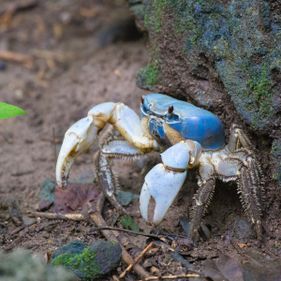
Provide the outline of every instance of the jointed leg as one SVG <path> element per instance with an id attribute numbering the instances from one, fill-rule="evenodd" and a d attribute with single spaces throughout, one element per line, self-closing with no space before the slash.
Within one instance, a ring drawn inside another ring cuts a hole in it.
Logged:
<path id="1" fill-rule="evenodd" d="M 260 202 L 262 195 L 263 183 L 262 176 L 258 164 L 254 158 L 249 157 L 247 162 L 249 166 L 243 166 L 240 171 L 240 177 L 238 185 L 238 189 L 240 194 L 240 199 L 242 203 L 244 210 L 250 221 L 255 227 L 257 237 L 260 241 L 262 236 L 261 217 L 261 209 Z"/>
<path id="2" fill-rule="evenodd" d="M 106 196 L 113 206 L 124 213 L 127 213 L 124 209 L 119 203 L 116 198 L 115 194 L 119 187 L 119 183 L 117 175 L 112 171 L 111 166 L 111 160 L 116 159 L 135 159 L 144 155 L 142 152 L 131 145 L 127 141 L 121 140 L 112 140 L 101 147 L 96 158 L 96 165 L 97 177 L 100 185 L 104 191 Z"/>
<path id="3" fill-rule="evenodd" d="M 253 149 L 251 148 L 253 147 L 251 142 L 247 136 L 244 132 L 238 125 L 234 124 L 233 124 L 230 129 L 230 133 L 228 145 L 227 145 L 230 151 L 233 152 L 240 148 L 244 148 L 249 150 Z"/>
<path id="4" fill-rule="evenodd" d="M 204 181 L 195 194 L 193 200 L 193 204 L 191 212 L 191 222 L 189 232 L 189 236 L 192 240 L 196 240 L 198 236 L 198 232 L 203 217 L 206 212 L 208 206 L 211 201 L 213 195 L 215 190 L 215 178 L 211 176 L 208 180 Z"/>
<path id="5" fill-rule="evenodd" d="M 263 196 L 263 175 L 260 166 L 258 162 L 254 157 L 253 152 L 251 151 L 253 147 L 250 141 L 241 128 L 234 124 L 231 129 L 229 142 L 228 147 L 232 153 L 229 157 L 233 159 L 237 159 L 243 162 L 240 171 L 240 178 L 238 184 L 238 190 L 240 194 L 240 199 L 243 205 L 245 212 L 249 219 L 255 227 L 258 239 L 260 240 L 262 231 L 261 226 L 261 209 L 260 202 Z"/>

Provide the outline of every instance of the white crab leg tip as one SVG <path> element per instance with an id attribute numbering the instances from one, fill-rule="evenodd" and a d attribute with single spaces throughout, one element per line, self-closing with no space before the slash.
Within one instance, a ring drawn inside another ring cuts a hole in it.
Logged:
<path id="1" fill-rule="evenodd" d="M 57 184 L 60 186 L 64 184 L 65 180 L 68 175 L 71 166 L 75 158 L 71 157 L 70 158 L 71 152 L 71 151 L 75 150 L 75 148 L 78 142 L 77 136 L 73 134 L 67 137 L 67 139 L 64 139 L 64 141 L 57 160 L 56 167 L 56 176 Z"/>
<path id="2" fill-rule="evenodd" d="M 97 135 L 97 128 L 93 124 L 91 118 L 85 117 L 74 124 L 68 129 L 65 135 L 60 151 L 57 161 L 56 168 L 56 178 L 58 185 L 62 186 L 66 183 L 72 164 L 74 160 L 78 155 L 84 151 L 89 148 L 94 141 Z"/>
<path id="3" fill-rule="evenodd" d="M 140 211 L 143 218 L 148 222 L 149 216 L 148 211 L 150 198 L 152 197 L 155 201 L 155 205 L 153 217 L 152 222 L 156 224 L 161 222 L 169 208 L 173 202 L 185 180 L 187 172 L 186 171 L 179 173 L 166 169 L 163 164 L 158 164 L 146 175 L 144 185 L 143 185 L 140 197 Z"/>

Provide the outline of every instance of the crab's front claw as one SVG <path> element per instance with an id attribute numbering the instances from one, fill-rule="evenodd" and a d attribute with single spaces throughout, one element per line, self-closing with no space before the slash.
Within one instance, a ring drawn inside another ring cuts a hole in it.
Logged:
<path id="1" fill-rule="evenodd" d="M 97 136 L 97 128 L 94 124 L 91 118 L 88 116 L 78 121 L 71 126 L 67 131 L 64 138 L 57 161 L 56 168 L 56 179 L 59 186 L 63 186 L 66 185 L 69 174 L 73 163 L 75 159 L 78 155 L 82 153 L 90 147 L 94 142 Z"/>
<path id="2" fill-rule="evenodd" d="M 142 122 L 136 113 L 127 106 L 121 103 L 105 102 L 95 106 L 88 112 L 88 116 L 80 120 L 70 127 L 66 133 L 64 139 L 57 161 L 56 170 L 56 177 L 58 185 L 62 186 L 66 184 L 70 172 L 71 166 L 75 158 L 90 147 L 95 141 L 100 130 L 101 130 L 105 127 L 107 123 L 111 124 L 129 143 L 143 152 L 149 151 L 154 149 L 157 150 L 158 146 L 157 142 L 144 130 Z"/>
<path id="3" fill-rule="evenodd" d="M 145 181 L 142 188 L 140 198 L 140 211 L 143 218 L 147 221 L 157 224 L 161 222 L 169 208 L 173 202 L 180 189 L 183 184 L 186 177 L 186 171 L 182 173 L 176 173 L 165 168 L 164 164 L 158 164 L 149 172 L 145 178 Z M 155 202 L 154 210 L 153 215 L 148 213 L 150 210 L 149 206 L 151 198 L 153 198 Z"/>
<path id="4" fill-rule="evenodd" d="M 201 152 L 201 147 L 199 143 L 191 141 L 181 141 L 168 149 L 160 155 L 163 163 L 157 165 L 149 171 L 145 178 L 145 181 L 142 188 L 140 198 L 140 210 L 142 217 L 146 220 L 156 224 L 161 222 L 177 195 L 185 180 L 188 166 L 191 165 Z M 154 199 L 155 203 L 153 214 L 149 214 L 150 210 L 149 206 L 151 197 Z M 196 152 L 196 157 L 193 157 L 194 152 Z"/>

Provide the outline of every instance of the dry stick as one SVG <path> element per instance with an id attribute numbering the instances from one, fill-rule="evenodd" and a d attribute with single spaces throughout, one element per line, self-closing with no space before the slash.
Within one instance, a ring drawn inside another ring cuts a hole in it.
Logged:
<path id="1" fill-rule="evenodd" d="M 180 278 L 198 278 L 202 277 L 201 275 L 197 274 L 181 274 L 177 275 L 171 275 L 155 276 L 150 276 L 140 280 L 138 281 L 142 281 L 159 280 L 174 280 Z"/>
<path id="2" fill-rule="evenodd" d="M 90 216 L 91 218 L 95 223 L 98 227 L 103 227 L 107 226 L 105 221 L 102 216 L 102 211 L 105 198 L 104 194 L 102 192 L 98 199 L 96 205 L 96 212 L 92 213 Z M 136 263 L 133 267 L 135 272 L 143 279 L 149 276 L 149 274 L 143 267 Z M 134 263 L 134 260 L 124 247 L 121 244 L 122 252 L 122 257 L 123 261 L 129 265 Z M 105 230 L 101 230 L 102 234 L 109 240 L 115 241 L 119 243 L 115 233 L 113 231 Z"/>
<path id="3" fill-rule="evenodd" d="M 135 263 L 130 264 L 119 276 L 120 279 L 124 278 L 128 272 L 130 272 L 132 270 L 133 266 L 135 266 L 141 259 L 146 253 L 153 245 L 153 242 L 150 242 L 142 251 L 136 258 L 134 262 Z"/>
<path id="4" fill-rule="evenodd" d="M 85 216 L 79 213 L 71 213 L 63 214 L 47 212 L 31 212 L 28 214 L 37 217 L 41 217 L 49 219 L 56 219 L 69 220 L 80 221 L 87 220 Z M 91 231 L 95 231 L 110 230 L 120 232 L 125 232 L 129 234 L 143 236 L 156 239 L 162 240 L 167 237 L 169 237 L 169 235 L 163 235 L 149 234 L 141 232 L 115 227 L 107 226 L 100 226 L 102 227 L 97 227 L 91 228 Z M 181 238 L 185 237 L 181 235 L 177 235 L 177 237 Z M 90 235 L 93 232 L 89 232 Z"/>
<path id="5" fill-rule="evenodd" d="M 24 66 L 28 68 L 32 68 L 33 64 L 33 60 L 31 56 L 25 54 L 9 51 L 4 50 L 0 50 L 0 60 L 11 61 L 16 63 L 20 63 L 24 65 Z"/>
<path id="6" fill-rule="evenodd" d="M 28 214 L 37 217 L 41 217 L 49 219 L 57 219 L 68 220 L 81 221 L 85 220 L 85 218 L 82 214 L 78 213 L 66 214 L 60 214 L 48 212 L 31 212 Z"/>

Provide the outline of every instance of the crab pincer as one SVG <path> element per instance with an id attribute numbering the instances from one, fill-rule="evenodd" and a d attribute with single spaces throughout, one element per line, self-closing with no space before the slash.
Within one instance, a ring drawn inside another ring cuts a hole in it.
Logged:
<path id="1" fill-rule="evenodd" d="M 148 222 L 152 218 L 151 223 L 157 224 L 161 222 L 169 208 L 172 204 L 181 188 L 187 176 L 187 170 L 190 166 L 194 166 L 199 158 L 201 151 L 201 146 L 198 142 L 189 140 L 187 141 L 182 141 L 165 150 L 161 155 L 162 163 L 159 164 L 152 168 L 146 176 L 140 195 L 140 211 L 143 218 Z M 149 206 L 151 198 L 153 198 L 155 202 L 155 206 L 153 214 L 149 214 Z"/>
<path id="2" fill-rule="evenodd" d="M 147 137 L 142 130 L 140 118 L 138 116 L 132 109 L 122 103 L 106 102 L 94 106 L 88 113 L 88 115 L 75 123 L 66 131 L 62 146 L 57 160 L 56 171 L 56 178 L 58 185 L 62 186 L 66 185 L 72 165 L 76 157 L 85 152 L 88 148 L 92 146 L 97 139 L 99 133 L 105 126 L 108 123 L 114 126 L 125 139 L 141 151 L 148 151 L 158 147 L 157 142 L 151 138 Z"/>

